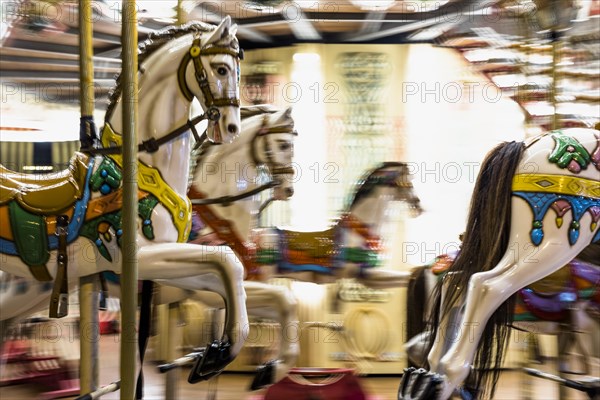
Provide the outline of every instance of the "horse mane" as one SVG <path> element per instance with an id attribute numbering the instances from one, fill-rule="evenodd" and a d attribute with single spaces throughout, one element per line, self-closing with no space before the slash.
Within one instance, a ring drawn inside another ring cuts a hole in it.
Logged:
<path id="1" fill-rule="evenodd" d="M 389 168 L 400 167 L 402 176 L 408 176 L 408 168 L 406 164 L 401 162 L 384 162 L 376 167 L 365 175 L 357 184 L 357 188 L 354 196 L 347 210 L 349 210 L 357 204 L 361 200 L 369 195 L 381 182 L 381 172 Z"/>
<path id="2" fill-rule="evenodd" d="M 447 272 L 445 279 L 437 283 L 432 295 L 433 307 L 428 319 L 428 325 L 433 333 L 428 347 L 431 348 L 438 331 L 441 316 L 450 316 L 464 299 L 471 276 L 476 273 L 490 270 L 496 266 L 507 250 L 510 231 L 512 188 L 512 180 L 525 147 L 524 143 L 512 141 L 500 144 L 487 155 L 483 163 L 473 191 L 464 240 L 460 252 L 452 266 Z M 487 323 L 473 362 L 473 370 L 466 385 L 481 391 L 481 398 L 492 398 L 498 380 L 510 330 L 509 325 L 513 318 L 514 304 L 514 296 L 511 297 L 499 307 Z M 441 305 L 442 284 L 446 287 L 444 302 Z M 468 340 L 467 336 L 453 339 L 456 340 Z"/>
<path id="3" fill-rule="evenodd" d="M 259 105 L 244 106 L 240 107 L 240 111 L 241 119 L 244 120 L 252 117 L 257 115 L 261 115 L 267 113 L 274 113 L 279 110 L 273 106 L 269 104 L 263 104 Z"/>
<path id="4" fill-rule="evenodd" d="M 203 33 L 215 30 L 217 26 L 198 21 L 194 21 L 183 25 L 177 26 L 169 26 L 149 34 L 146 40 L 138 44 L 138 65 L 140 65 L 151 55 L 169 41 L 191 33 Z M 115 86 L 109 91 L 107 108 L 105 116 L 106 121 L 112 114 L 119 98 L 122 93 L 122 73 L 118 73 L 115 78 Z"/>

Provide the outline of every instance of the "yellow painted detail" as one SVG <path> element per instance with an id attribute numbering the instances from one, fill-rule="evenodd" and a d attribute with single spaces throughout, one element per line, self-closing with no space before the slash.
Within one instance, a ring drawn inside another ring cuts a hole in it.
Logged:
<path id="1" fill-rule="evenodd" d="M 152 167 L 145 164 L 138 160 L 138 188 L 154 195 L 159 201 L 170 213 L 173 219 L 174 224 L 178 232 L 178 242 L 186 242 L 188 238 L 191 228 L 191 201 L 186 197 L 181 196 L 172 189 L 163 179 L 158 169 Z M 102 143 L 104 147 L 118 146 L 122 146 L 122 135 L 115 133 L 110 124 L 105 124 L 102 136 Z M 117 165 L 122 168 L 122 155 L 110 155 Z"/>
<path id="2" fill-rule="evenodd" d="M 600 181 L 572 176 L 540 174 L 518 174 L 513 177 L 512 190 L 515 191 L 536 192 L 547 193 L 552 193 L 577 196 L 582 196 L 590 198 L 600 198 Z"/>

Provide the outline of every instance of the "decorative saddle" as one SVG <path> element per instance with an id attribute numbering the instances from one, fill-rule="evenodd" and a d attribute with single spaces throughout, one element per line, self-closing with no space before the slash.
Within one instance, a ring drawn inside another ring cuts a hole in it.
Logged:
<path id="1" fill-rule="evenodd" d="M 43 215 L 55 215 L 72 206 L 77 200 L 81 198 L 85 189 L 85 185 L 88 168 L 88 157 L 82 153 L 77 153 L 71 158 L 68 168 L 58 173 L 42 174 L 25 174 L 14 172 L 0 165 L 0 205 L 4 205 L 15 199 L 21 207 L 30 212 Z"/>
<path id="2" fill-rule="evenodd" d="M 86 183 L 89 178 L 89 157 L 81 153 L 75 153 L 71 159 L 68 168 L 58 173 L 42 174 L 25 174 L 14 172 L 0 165 L 0 218 L 6 222 L 0 225 L 0 249 L 2 253 L 19 256 L 29 267 L 35 278 L 41 281 L 48 281 L 52 279 L 46 267 L 49 257 L 48 249 L 58 249 L 58 238 L 56 237 L 58 217 L 64 215 L 73 222 L 68 231 L 69 240 L 76 236 L 85 212 L 84 198 L 88 192 Z"/>

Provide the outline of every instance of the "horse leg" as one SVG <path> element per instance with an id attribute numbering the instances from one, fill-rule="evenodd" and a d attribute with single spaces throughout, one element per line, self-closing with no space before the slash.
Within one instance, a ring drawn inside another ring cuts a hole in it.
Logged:
<path id="1" fill-rule="evenodd" d="M 436 337 L 434 338 L 429 338 L 429 340 L 433 340 L 432 346 L 427 358 L 430 370 L 433 371 L 437 371 L 440 361 L 442 357 L 448 349 L 453 336 L 459 323 L 464 305 L 466 299 L 459 299 L 459 303 L 446 315 L 441 315 L 439 323 L 440 328 Z M 443 284 L 442 289 L 441 303 L 443 304 L 448 289 L 447 285 Z"/>
<path id="2" fill-rule="evenodd" d="M 578 245 L 570 246 L 566 241 L 554 242 L 548 241 L 544 249 L 539 248 L 530 258 L 531 250 L 530 241 L 520 242 L 513 235 L 513 239 L 508 243 L 517 244 L 517 261 L 512 250 L 507 252 L 496 268 L 490 271 L 477 273 L 472 276 L 469 283 L 464 313 L 460 321 L 459 327 L 469 328 L 468 337 L 458 337 L 448 351 L 442 358 L 437 371 L 446 376 L 445 386 L 442 392 L 442 399 L 449 398 L 456 387 L 466 379 L 469 374 L 473 359 L 487 322 L 497 308 L 518 290 L 548 275 L 562 267 L 587 245 L 586 238 L 580 238 Z"/>
<path id="3" fill-rule="evenodd" d="M 208 346 L 203 356 L 192 372 L 196 374 L 199 380 L 205 380 L 217 374 L 238 355 L 243 345 L 249 330 L 246 302 L 246 297 L 243 285 L 244 270 L 242 264 L 229 247 L 219 247 L 177 243 L 175 244 L 161 244 L 142 247 L 139 252 L 139 278 L 153 280 L 163 284 L 189 290 L 203 290 L 215 292 L 221 296 L 225 302 L 226 314 L 223 342 L 214 342 Z"/>
<path id="4" fill-rule="evenodd" d="M 244 285 L 247 295 L 247 306 L 251 315 L 279 321 L 280 327 L 280 341 L 279 358 L 260 367 L 255 378 L 252 383 L 251 389 L 256 390 L 279 381 L 286 376 L 295 363 L 299 354 L 299 345 L 297 340 L 288 334 L 289 328 L 293 327 L 298 331 L 297 303 L 291 291 L 286 288 L 253 281 L 246 281 Z"/>

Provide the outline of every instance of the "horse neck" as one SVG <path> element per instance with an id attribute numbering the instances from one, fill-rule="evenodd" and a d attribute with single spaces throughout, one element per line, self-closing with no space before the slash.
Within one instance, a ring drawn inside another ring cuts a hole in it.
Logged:
<path id="1" fill-rule="evenodd" d="M 224 196 L 232 196 L 249 191 L 259 186 L 256 179 L 258 173 L 252 155 L 251 150 L 253 133 L 242 126 L 242 135 L 232 143 L 212 147 L 209 154 L 201 161 L 195 172 L 192 187 L 196 190 L 202 192 L 209 198 L 214 198 Z M 260 203 L 252 197 L 236 201 L 226 206 L 220 205 L 212 205 L 208 206 L 215 215 L 224 220 L 228 220 L 235 228 L 241 239 L 245 241 L 249 238 L 250 232 L 256 223 L 256 219 Z"/>
<path id="2" fill-rule="evenodd" d="M 150 59 L 154 62 L 143 64 L 144 73 L 140 75 L 138 97 L 138 133 L 137 144 L 152 138 L 157 139 L 185 124 L 189 117 L 191 103 L 182 95 L 177 79 L 177 65 L 161 62 L 160 54 L 152 55 Z M 139 152 L 138 159 L 144 163 L 159 170 L 164 181 L 179 194 L 185 196 L 187 191 L 189 164 L 189 156 L 191 149 L 189 133 L 185 133 L 177 138 L 160 146 L 159 150 L 153 153 Z M 123 103 L 121 95 L 113 112 L 105 122 L 110 124 L 113 130 L 119 134 L 123 134 Z M 166 58 L 172 61 L 172 56 Z M 159 49 L 157 53 L 165 50 Z M 182 51 L 187 48 L 181 47 Z"/>
<path id="3" fill-rule="evenodd" d="M 347 213 L 350 217 L 369 227 L 370 233 L 374 235 L 380 235 L 382 231 L 382 227 L 386 218 L 385 213 L 389 200 L 389 196 L 372 195 L 367 197 L 350 207 Z M 350 229 L 345 229 L 346 233 L 343 240 L 345 246 L 353 247 L 362 245 L 365 239 L 356 232 Z"/>

